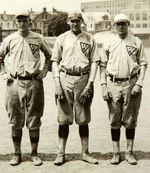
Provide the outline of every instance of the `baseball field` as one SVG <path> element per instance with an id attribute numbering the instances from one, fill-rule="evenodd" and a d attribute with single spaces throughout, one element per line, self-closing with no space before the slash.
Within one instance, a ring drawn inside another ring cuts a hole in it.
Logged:
<path id="1" fill-rule="evenodd" d="M 120 141 L 122 161 L 119 165 L 115 166 L 110 164 L 110 160 L 112 156 L 112 147 L 108 117 L 108 111 L 107 107 L 106 102 L 103 101 L 102 96 L 100 82 L 98 73 L 95 83 L 95 93 L 92 105 L 92 120 L 89 126 L 90 130 L 90 137 L 89 146 L 90 152 L 92 156 L 98 159 L 99 163 L 98 165 L 91 165 L 80 160 L 81 147 L 80 140 L 78 133 L 78 126 L 74 123 L 70 128 L 70 132 L 66 149 L 66 163 L 59 167 L 54 166 L 53 161 L 55 160 L 58 148 L 58 144 L 57 131 L 58 127 L 57 120 L 57 109 L 55 103 L 54 95 L 55 91 L 52 77 L 52 73 L 48 73 L 47 77 L 44 79 L 45 97 L 45 107 L 44 114 L 42 118 L 42 122 L 39 146 L 39 156 L 43 161 L 43 165 L 39 167 L 33 166 L 30 160 L 30 145 L 28 131 L 26 127 L 24 127 L 22 143 L 23 162 L 18 166 L 13 167 L 9 165 L 9 160 L 11 159 L 13 151 L 13 147 L 11 139 L 10 126 L 8 125 L 8 121 L 7 114 L 5 110 L 5 88 L 6 82 L 0 76 L 0 91 L 1 95 L 0 100 L 0 164 L 0 173 L 60 173 L 114 173 L 145 173 L 150 171 L 150 76 L 149 78 L 150 70 L 150 65 L 147 71 L 143 89 L 143 94 L 140 112 L 138 120 L 138 125 L 136 131 L 135 143 L 134 150 L 135 156 L 138 161 L 138 164 L 134 166 L 129 165 L 124 159 L 126 148 L 126 144 L 124 128 L 122 126 L 121 135 L 121 141 Z M 146 47 L 146 53 L 149 60 L 150 57 L 150 49 Z"/>

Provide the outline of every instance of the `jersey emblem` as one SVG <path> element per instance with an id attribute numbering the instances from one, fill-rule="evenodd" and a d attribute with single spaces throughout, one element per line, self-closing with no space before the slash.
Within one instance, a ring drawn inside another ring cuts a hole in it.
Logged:
<path id="1" fill-rule="evenodd" d="M 81 49 L 84 54 L 87 50 L 89 50 L 91 46 L 90 45 L 86 43 L 80 42 Z"/>
<path id="2" fill-rule="evenodd" d="M 126 45 L 127 51 L 130 57 L 133 53 L 134 53 L 137 48 L 134 48 L 136 47 Z"/>
<path id="3" fill-rule="evenodd" d="M 39 46 L 34 44 L 29 44 L 31 50 L 33 54 L 34 55 L 36 51 L 40 50 L 39 49 Z"/>

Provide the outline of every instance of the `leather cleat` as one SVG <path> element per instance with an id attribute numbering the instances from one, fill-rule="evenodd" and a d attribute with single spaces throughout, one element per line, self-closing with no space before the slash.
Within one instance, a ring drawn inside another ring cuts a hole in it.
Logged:
<path id="1" fill-rule="evenodd" d="M 137 163 L 137 162 L 132 152 L 127 152 L 125 156 L 125 160 L 130 164 L 132 165 L 136 165 Z"/>
<path id="2" fill-rule="evenodd" d="M 32 160 L 34 166 L 38 166 L 42 165 L 42 162 L 40 158 L 36 155 L 35 156 L 31 156 L 31 160 Z"/>
<path id="3" fill-rule="evenodd" d="M 112 160 L 111 159 L 110 163 L 116 165 L 120 163 L 121 161 L 121 157 L 120 153 L 114 153 Z"/>
<path id="4" fill-rule="evenodd" d="M 98 160 L 92 157 L 88 154 L 83 154 L 82 156 L 82 160 L 88 163 L 93 164 L 99 164 Z"/>
<path id="5" fill-rule="evenodd" d="M 20 164 L 21 162 L 21 154 L 15 154 L 12 159 L 11 161 L 10 159 L 10 165 L 15 166 Z"/>
<path id="6" fill-rule="evenodd" d="M 63 154 L 58 154 L 56 160 L 54 161 L 54 165 L 59 166 L 60 166 L 65 163 L 65 155 Z"/>

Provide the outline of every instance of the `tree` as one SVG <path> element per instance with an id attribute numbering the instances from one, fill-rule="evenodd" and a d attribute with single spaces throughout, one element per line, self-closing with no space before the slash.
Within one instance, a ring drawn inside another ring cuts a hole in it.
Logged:
<path id="1" fill-rule="evenodd" d="M 67 20 L 68 14 L 65 12 L 58 12 L 57 14 L 52 16 L 48 23 L 49 23 L 48 26 L 48 35 L 51 36 L 57 36 L 61 34 L 70 29 L 68 23 L 67 25 Z"/>

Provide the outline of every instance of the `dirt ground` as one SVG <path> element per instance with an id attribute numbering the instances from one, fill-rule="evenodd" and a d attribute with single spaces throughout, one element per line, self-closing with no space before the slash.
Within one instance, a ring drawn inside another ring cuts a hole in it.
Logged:
<path id="1" fill-rule="evenodd" d="M 143 89 L 143 95 L 139 118 L 138 121 L 138 125 L 136 130 L 135 147 L 134 147 L 136 159 L 138 160 L 138 164 L 134 166 L 129 165 L 124 159 L 126 148 L 126 143 L 125 139 L 124 128 L 122 128 L 121 139 L 121 149 L 122 161 L 118 166 L 114 166 L 110 164 L 110 160 L 112 156 L 112 147 L 110 135 L 110 131 L 108 119 L 108 112 L 106 103 L 103 101 L 102 97 L 100 84 L 99 75 L 97 75 L 95 86 L 95 94 L 94 99 L 92 105 L 92 120 L 89 126 L 90 128 L 90 137 L 89 146 L 91 155 L 99 160 L 99 165 L 91 165 L 80 160 L 80 156 L 81 148 L 80 139 L 78 133 L 78 127 L 74 122 L 74 125 L 70 126 L 70 132 L 66 149 L 66 157 L 67 161 L 62 167 L 57 167 L 52 164 L 55 159 L 58 148 L 57 127 L 58 129 L 57 118 L 57 109 L 55 104 L 54 95 L 54 84 L 52 79 L 52 75 L 50 72 L 44 80 L 45 94 L 45 109 L 44 114 L 42 119 L 41 134 L 39 146 L 39 155 L 43 161 L 43 165 L 39 167 L 34 167 L 30 159 L 30 145 L 28 131 L 25 127 L 24 130 L 22 144 L 23 162 L 19 166 L 13 167 L 9 165 L 9 161 L 12 157 L 13 147 L 10 132 L 10 128 L 8 122 L 7 114 L 5 110 L 4 100 L 5 96 L 5 82 L 0 76 L 0 93 L 1 91 L 0 108 L 1 111 L 0 116 L 0 160 L 0 173 L 4 172 L 7 173 L 57 173 L 91 173 L 128 173 L 133 172 L 137 173 L 150 172 L 150 117 L 150 111 L 149 107 L 150 103 L 150 81 L 149 77 L 150 71 L 150 67 L 149 65 L 146 75 L 146 77 Z M 150 54 L 150 49 L 146 49 L 146 52 L 148 59 Z"/>

